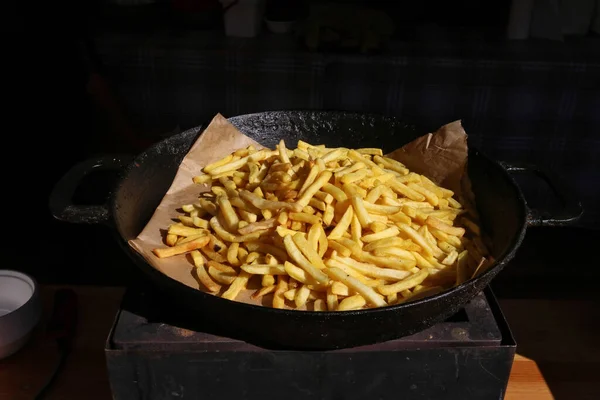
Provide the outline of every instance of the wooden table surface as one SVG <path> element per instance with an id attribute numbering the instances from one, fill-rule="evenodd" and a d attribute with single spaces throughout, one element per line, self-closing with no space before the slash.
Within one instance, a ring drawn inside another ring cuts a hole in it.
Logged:
<path id="1" fill-rule="evenodd" d="M 501 306 L 517 342 L 517 351 L 508 386 L 506 398 L 510 400 L 585 399 L 600 398 L 600 387 L 597 376 L 593 371 L 599 370 L 600 365 L 598 349 L 593 350 L 596 327 L 588 325 L 590 312 L 597 312 L 597 306 L 590 301 L 575 301 L 517 300 L 501 300 Z M 111 399 L 103 348 L 110 327 L 116 314 L 124 289 L 120 287 L 73 286 L 79 301 L 79 324 L 73 350 L 47 398 L 53 400 L 104 400 Z M 0 361 L 0 400 L 31 400 L 46 380 L 57 358 L 57 351 L 54 341 L 47 339 L 39 328 L 26 347 L 11 357 Z M 44 319 L 49 315 L 54 291 L 61 286 L 43 286 L 42 293 L 45 309 Z M 559 348 L 567 343 L 566 349 Z"/>

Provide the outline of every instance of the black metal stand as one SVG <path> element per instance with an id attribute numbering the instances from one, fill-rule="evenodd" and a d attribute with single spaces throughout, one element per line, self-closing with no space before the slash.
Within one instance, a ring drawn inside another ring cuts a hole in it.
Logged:
<path id="1" fill-rule="evenodd" d="M 493 294 L 488 288 L 449 320 L 411 336 L 374 345 L 330 351 L 297 351 L 265 349 L 230 337 L 214 334 L 214 327 L 193 331 L 167 321 L 174 321 L 172 313 L 157 295 L 136 291 L 128 292 L 108 338 L 105 350 L 111 386 L 114 400 L 138 398 L 149 399 L 173 399 L 180 398 L 205 399 L 361 399 L 503 399 L 516 348 L 515 342 Z"/>

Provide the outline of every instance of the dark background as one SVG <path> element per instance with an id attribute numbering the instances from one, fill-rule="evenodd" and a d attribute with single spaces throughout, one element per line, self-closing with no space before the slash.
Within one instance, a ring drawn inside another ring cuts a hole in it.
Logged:
<path id="1" fill-rule="evenodd" d="M 227 116 L 266 110 L 297 108 L 354 110 L 398 115 L 422 128 L 423 134 L 455 119 L 462 119 L 471 143 L 498 160 L 527 161 L 559 173 L 587 211 L 575 228 L 531 228 L 517 258 L 493 283 L 500 297 L 589 297 L 595 293 L 598 261 L 592 251 L 599 238 L 600 165 L 596 155 L 599 145 L 600 68 L 597 36 L 570 37 L 560 42 L 538 39 L 513 42 L 505 40 L 509 1 L 475 1 L 363 2 L 387 12 L 397 28 L 387 48 L 366 55 L 356 51 L 324 50 L 310 52 L 300 38 L 272 35 L 264 29 L 256 39 L 225 38 L 220 9 L 204 2 L 161 2 L 148 6 L 119 6 L 99 0 L 85 2 L 68 1 L 49 4 L 10 3 L 4 11 L 3 127 L 2 187 L 5 239 L 2 243 L 4 266 L 29 272 L 43 282 L 112 285 L 136 280 L 136 273 L 105 227 L 67 224 L 54 219 L 48 209 L 48 197 L 55 183 L 72 165 L 93 155 L 114 152 L 138 153 L 166 136 L 206 122 L 218 111 Z M 98 179 L 85 182 L 76 200 L 85 203 L 102 202 L 111 187 L 111 179 Z M 527 189 L 532 206 L 559 208 L 546 187 L 529 183 Z M 567 277 L 576 278 L 565 286 Z"/>

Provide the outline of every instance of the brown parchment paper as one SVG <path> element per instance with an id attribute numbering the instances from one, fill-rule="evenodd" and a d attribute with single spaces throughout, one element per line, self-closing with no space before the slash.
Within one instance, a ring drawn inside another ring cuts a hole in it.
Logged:
<path id="1" fill-rule="evenodd" d="M 235 128 L 222 114 L 217 114 L 192 146 L 182 162 L 172 184 L 149 221 L 138 237 L 129 242 L 130 246 L 142 255 L 148 263 L 166 275 L 188 286 L 201 290 L 205 290 L 196 278 L 189 255 L 179 255 L 162 259 L 157 258 L 152 252 L 154 248 L 165 247 L 164 236 L 167 229 L 181 213 L 180 206 L 196 201 L 200 193 L 208 190 L 208 186 L 194 184 L 191 178 L 200 174 L 203 167 L 222 158 L 239 149 L 253 144 L 257 149 L 265 148 Z M 467 142 L 467 135 L 459 121 L 455 121 L 441 127 L 435 133 L 429 133 L 420 137 L 387 155 L 405 164 L 409 170 L 426 176 L 436 183 L 453 191 L 461 198 L 465 185 L 464 180 L 468 180 L 465 171 L 468 153 Z M 259 300 L 251 300 L 252 287 L 238 295 L 237 301 L 257 304 Z"/>

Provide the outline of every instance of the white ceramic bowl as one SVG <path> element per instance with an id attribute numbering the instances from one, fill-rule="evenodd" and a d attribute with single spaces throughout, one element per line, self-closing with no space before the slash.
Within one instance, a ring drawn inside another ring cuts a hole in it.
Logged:
<path id="1" fill-rule="evenodd" d="M 41 314 L 41 302 L 38 285 L 34 279 L 30 276 L 21 272 L 10 270 L 0 270 L 0 359 L 7 357 L 13 354 L 23 347 L 30 337 L 34 329 L 40 320 Z"/>

